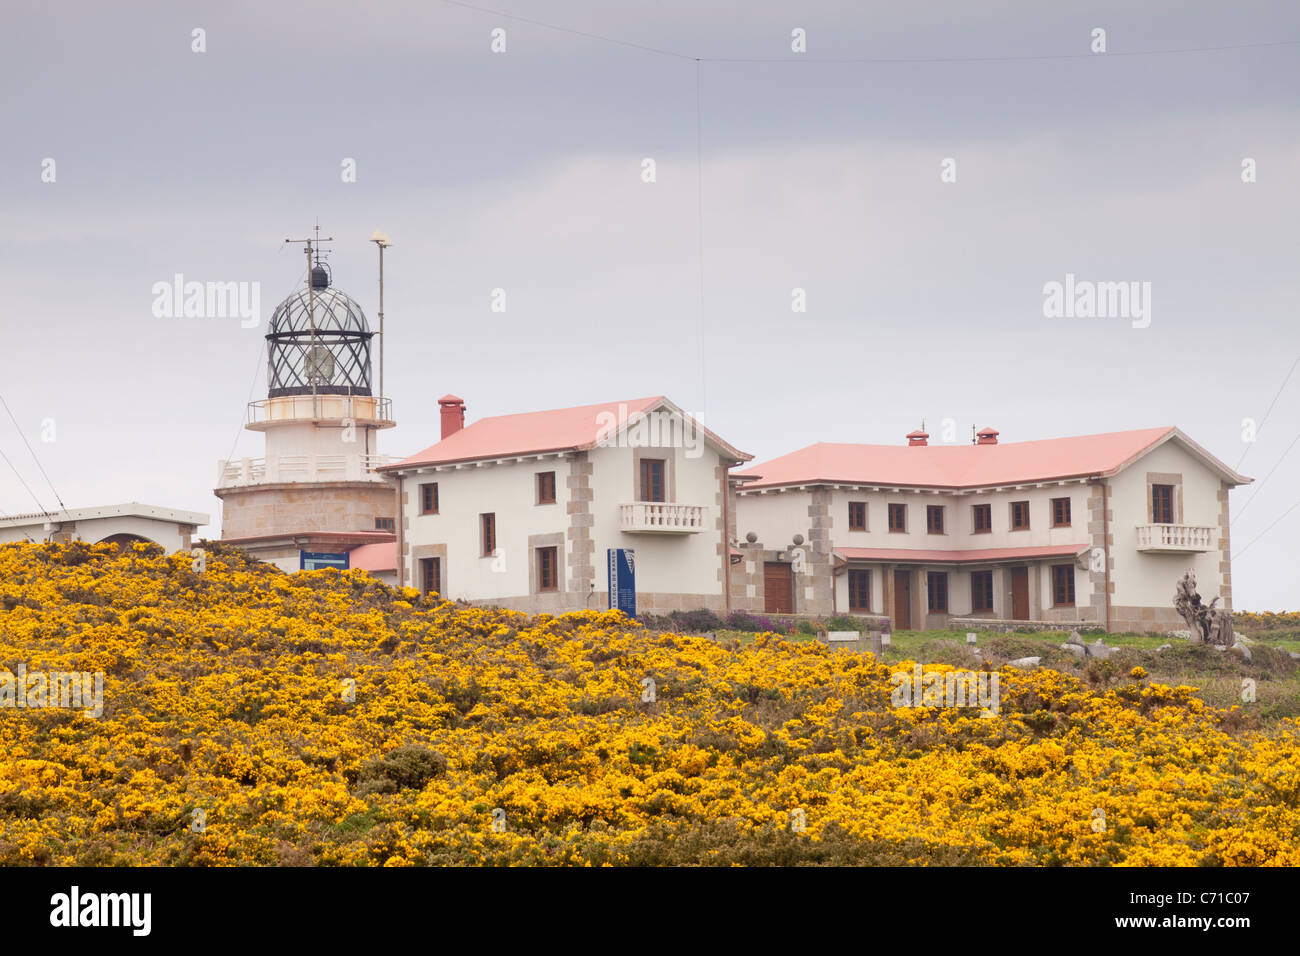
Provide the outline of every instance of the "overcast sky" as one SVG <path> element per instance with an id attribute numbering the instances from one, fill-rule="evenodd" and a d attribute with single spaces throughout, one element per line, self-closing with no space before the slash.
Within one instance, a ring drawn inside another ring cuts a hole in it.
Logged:
<path id="1" fill-rule="evenodd" d="M 1300 44 L 1300 6 L 1286 2 L 819 2 L 633 2 L 489 0 L 493 13 L 445 1 L 56 3 L 7 9 L 0 39 L 1 392 L 69 508 L 133 500 L 209 512 L 217 535 L 216 462 L 232 454 L 261 456 L 262 435 L 240 431 L 247 400 L 265 397 L 265 318 L 302 279 L 303 256 L 282 240 L 307 235 L 316 221 L 331 236 L 335 284 L 377 311 L 376 227 L 393 238 L 386 262 L 387 387 L 400 425 L 382 436 L 381 450 L 405 455 L 437 440 L 437 397 L 452 391 L 466 400 L 470 417 L 664 394 L 759 462 L 818 440 L 897 443 L 923 419 L 937 439 L 946 418 L 967 441 L 971 424 L 999 428 L 1003 442 L 1172 424 L 1258 482 L 1233 492 L 1234 604 L 1243 610 L 1300 608 L 1299 507 L 1250 544 L 1300 498 L 1300 370 L 1291 378 L 1253 444 L 1243 443 L 1243 419 L 1260 422 L 1300 351 L 1296 306 L 1300 208 Z M 259 327 L 244 329 L 238 319 L 155 319 L 152 287 L 179 272 L 188 280 L 261 283 Z M 1151 283 L 1150 319 L 1044 317 L 1043 285 L 1066 278 Z M 5 415 L 0 444 L 45 507 L 54 497 Z M 0 462 L 0 510 L 36 509 L 14 473 Z M 1093 29 L 1105 29 L 1107 53 L 1091 53 Z M 793 29 L 806 30 L 807 53 L 791 52 Z M 794 288 L 805 289 L 807 312 L 791 311 Z M 491 52 L 493 29 L 504 28 L 506 52 Z M 955 160 L 956 182 L 940 181 L 944 160 Z M 1257 182 L 1242 182 L 1244 159 L 1254 159 Z M 506 312 L 490 310 L 496 288 L 506 291 Z M 642 182 L 644 159 L 654 159 L 657 181 Z M 344 161 L 356 161 L 356 182 L 343 182 Z M 55 182 L 42 182 L 44 160 L 54 159 Z"/>

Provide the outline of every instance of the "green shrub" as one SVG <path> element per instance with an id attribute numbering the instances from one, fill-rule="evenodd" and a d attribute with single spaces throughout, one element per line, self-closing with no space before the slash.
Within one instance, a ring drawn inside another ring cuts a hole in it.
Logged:
<path id="1" fill-rule="evenodd" d="M 357 795 L 377 793 L 395 793 L 405 789 L 423 789 L 429 780 L 447 773 L 447 759 L 440 753 L 418 745 L 404 745 L 364 764 L 358 778 Z"/>

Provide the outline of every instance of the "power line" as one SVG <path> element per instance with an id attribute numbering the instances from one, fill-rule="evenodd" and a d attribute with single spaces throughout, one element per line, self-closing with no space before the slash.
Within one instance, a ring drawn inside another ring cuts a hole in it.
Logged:
<path id="1" fill-rule="evenodd" d="M 707 356 L 705 287 L 703 197 L 702 138 L 702 62 L 696 59 L 696 141 L 697 163 L 697 208 L 699 275 L 699 307 L 701 362 L 701 412 L 707 415 Z"/>
<path id="2" fill-rule="evenodd" d="M 1256 437 L 1262 429 L 1282 392 L 1288 383 L 1297 366 L 1300 365 L 1300 355 L 1299 353 L 1291 366 L 1281 385 L 1267 409 L 1263 418 L 1256 429 Z M 1241 465 L 1249 451 L 1253 446 L 1253 442 L 1248 444 L 1239 461 L 1235 470 L 1239 470 Z"/>
<path id="3" fill-rule="evenodd" d="M 1 394 L 0 403 L 5 409 L 41 473 L 59 504 L 63 514 L 67 515 L 66 505 L 57 491 L 30 443 L 23 432 L 21 427 Z"/>
<path id="4" fill-rule="evenodd" d="M 1251 496 L 1242 507 L 1238 515 L 1239 518 L 1258 495 L 1264 484 L 1268 479 L 1277 469 L 1285 458 L 1300 440 L 1300 433 L 1295 438 L 1287 447 L 1272 468 L 1267 474 L 1256 486 Z"/>
<path id="5" fill-rule="evenodd" d="M 49 515 L 50 513 L 37 498 L 26 482 L 16 468 L 1 449 L 0 456 L 14 473 L 24 488 L 36 503 L 39 512 L 43 515 Z"/>
<path id="6" fill-rule="evenodd" d="M 1257 535 L 1239 552 L 1234 557 L 1240 559 L 1251 546 L 1262 538 L 1288 515 L 1298 507 L 1300 507 L 1300 499 L 1289 508 Z"/>
<path id="7" fill-rule="evenodd" d="M 0 519 L 8 520 L 17 516 L 10 515 L 2 509 L 0 509 Z M 26 539 L 33 544 L 37 543 L 28 532 L 20 528 L 21 532 Z"/>

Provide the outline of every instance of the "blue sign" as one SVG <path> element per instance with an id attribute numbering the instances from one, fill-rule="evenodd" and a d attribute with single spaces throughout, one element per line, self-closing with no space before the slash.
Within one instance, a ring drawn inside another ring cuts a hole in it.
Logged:
<path id="1" fill-rule="evenodd" d="M 609 608 L 621 610 L 630 617 L 636 617 L 635 562 L 633 549 L 608 549 Z"/>
<path id="2" fill-rule="evenodd" d="M 350 556 L 349 552 L 335 553 L 328 553 L 300 551 L 300 570 L 314 570 L 332 567 L 344 570 L 350 568 Z"/>

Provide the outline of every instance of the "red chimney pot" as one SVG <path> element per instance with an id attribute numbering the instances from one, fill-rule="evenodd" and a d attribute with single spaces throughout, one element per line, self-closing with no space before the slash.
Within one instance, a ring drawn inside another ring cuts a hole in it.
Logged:
<path id="1" fill-rule="evenodd" d="M 444 440 L 464 428 L 465 404 L 462 399 L 452 394 L 448 394 L 439 399 L 441 419 L 441 438 Z"/>

